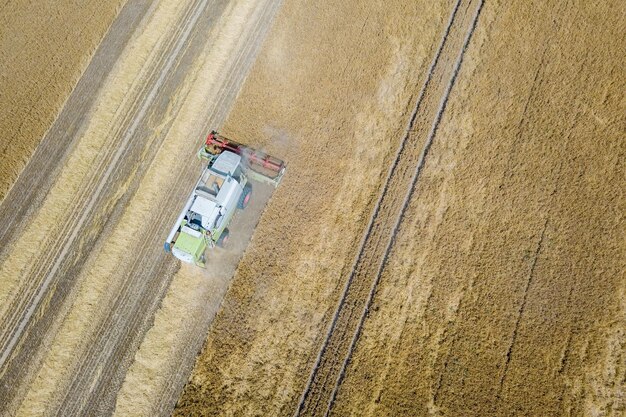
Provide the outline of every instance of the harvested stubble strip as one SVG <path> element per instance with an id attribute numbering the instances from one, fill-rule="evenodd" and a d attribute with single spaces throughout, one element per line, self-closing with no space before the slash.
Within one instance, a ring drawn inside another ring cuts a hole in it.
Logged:
<path id="1" fill-rule="evenodd" d="M 84 183 L 93 173 L 93 166 L 109 143 L 110 132 L 118 126 L 120 115 L 125 114 L 126 102 L 141 86 L 137 78 L 142 71 L 151 67 L 152 52 L 158 47 L 166 28 L 173 27 L 183 9 L 178 1 L 163 1 L 148 21 L 146 27 L 134 40 L 133 48 L 122 55 L 104 86 L 98 99 L 99 105 L 92 115 L 88 125 L 43 205 L 29 226 L 39 233 L 27 233 L 13 245 L 11 256 L 0 267 L 0 300 L 9 299 L 14 295 L 10 290 L 18 291 L 23 284 L 18 278 L 26 275 L 32 265 L 28 260 L 49 252 L 48 239 L 39 239 L 40 235 L 54 237 L 55 228 L 66 218 L 73 199 L 84 187 Z M 102 279 L 106 276 L 121 277 L 116 275 L 117 268 L 129 257 L 126 245 L 133 246 L 128 237 L 137 233 L 123 233 L 124 228 L 137 227 L 137 223 L 126 220 L 118 233 L 112 238 L 115 244 L 104 245 L 97 250 L 80 275 L 75 278 L 77 283 L 76 294 L 72 294 L 74 305 L 60 323 L 58 333 L 48 343 L 42 362 L 22 402 L 19 415 L 32 416 L 35 411 L 58 405 L 56 401 L 72 378 L 72 365 L 89 340 L 89 336 L 107 310 L 101 306 L 111 303 L 113 291 L 122 284 L 116 279 Z M 145 198 L 135 204 L 147 203 Z"/>

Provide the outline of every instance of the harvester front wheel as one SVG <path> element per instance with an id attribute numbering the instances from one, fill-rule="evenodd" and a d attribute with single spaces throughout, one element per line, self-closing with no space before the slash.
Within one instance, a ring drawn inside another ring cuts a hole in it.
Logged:
<path id="1" fill-rule="evenodd" d="M 216 243 L 216 244 L 218 247 L 223 248 L 227 243 L 229 239 L 229 232 L 228 228 L 225 228 Z"/>
<path id="2" fill-rule="evenodd" d="M 243 191 L 238 202 L 238 208 L 242 210 L 246 208 L 248 206 L 251 196 L 252 190 L 252 186 L 251 188 L 250 184 L 246 184 L 244 187 Z"/>

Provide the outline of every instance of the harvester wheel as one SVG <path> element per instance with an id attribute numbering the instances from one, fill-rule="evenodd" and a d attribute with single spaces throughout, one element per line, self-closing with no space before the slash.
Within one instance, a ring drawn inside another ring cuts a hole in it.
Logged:
<path id="1" fill-rule="evenodd" d="M 228 228 L 225 228 L 219 238 L 216 243 L 217 246 L 221 248 L 224 248 L 227 243 L 229 239 L 229 232 Z"/>
<path id="2" fill-rule="evenodd" d="M 238 208 L 242 210 L 246 208 L 248 206 L 251 196 L 252 190 L 252 186 L 251 188 L 250 184 L 246 184 L 244 187 L 243 191 L 238 202 Z"/>

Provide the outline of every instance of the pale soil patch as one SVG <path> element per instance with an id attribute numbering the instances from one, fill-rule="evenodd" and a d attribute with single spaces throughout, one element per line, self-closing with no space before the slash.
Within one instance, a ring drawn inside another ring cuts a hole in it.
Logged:
<path id="1" fill-rule="evenodd" d="M 26 164 L 32 153 L 53 121 L 83 72 L 96 48 L 126 0 L 92 0 L 78 2 L 74 0 L 45 0 L 36 2 L 16 1 L 6 1 L 0 12 L 0 133 L 0 203 Z"/>

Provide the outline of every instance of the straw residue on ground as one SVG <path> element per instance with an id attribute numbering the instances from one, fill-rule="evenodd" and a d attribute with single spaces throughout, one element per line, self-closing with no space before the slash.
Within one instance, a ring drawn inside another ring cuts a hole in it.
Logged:
<path id="1" fill-rule="evenodd" d="M 552 1 L 534 4 L 490 1 L 485 6 L 447 109 L 397 237 L 333 411 L 334 415 L 621 415 L 624 411 L 624 253 L 625 247 L 624 144 L 624 11 L 619 2 Z M 177 415 L 196 413 L 262 415 L 293 414 L 342 286 L 381 182 L 420 83 L 452 3 L 378 6 L 345 1 L 322 9 L 294 0 L 286 5 L 226 127 L 235 136 L 254 136 L 266 141 L 266 148 L 287 158 L 291 168 L 256 231 L 258 238 L 245 255 L 179 404 Z"/>
<path id="2" fill-rule="evenodd" d="M 552 2 L 538 4 L 486 2 L 482 21 L 435 141 L 381 282 L 362 335 L 336 403 L 333 415 L 559 415 L 623 415 L 626 409 L 624 390 L 625 363 L 624 254 L 626 233 L 624 183 L 626 144 L 624 140 L 624 44 L 619 42 L 626 20 L 618 2 Z"/>
<path id="3" fill-rule="evenodd" d="M 373 201 L 408 120 L 409 112 L 444 27 L 448 4 L 389 2 L 382 4 L 338 1 L 322 5 L 289 0 L 283 7 L 270 36 L 224 128 L 226 134 L 233 137 L 254 138 L 268 151 L 289 161 L 287 175 L 273 197 L 255 233 L 255 239 L 243 258 L 188 385 L 178 405 L 177 415 L 194 413 L 279 415 L 290 413 L 297 401 L 338 295 L 345 269 L 350 267 Z"/>
<path id="4" fill-rule="evenodd" d="M 11 299 L 12 295 L 20 291 L 27 283 L 20 281 L 18 277 L 25 276 L 33 265 L 24 259 L 36 257 L 38 253 L 47 253 L 46 245 L 59 236 L 59 225 L 74 201 L 72 197 L 80 193 L 82 183 L 89 180 L 94 162 L 100 154 L 100 150 L 108 145 L 107 138 L 123 117 L 129 103 L 129 92 L 136 91 L 142 87 L 142 71 L 150 69 L 159 45 L 163 40 L 164 29 L 176 22 L 183 10 L 180 2 L 163 1 L 146 23 L 146 27 L 134 40 L 131 50 L 123 54 L 103 87 L 98 107 L 91 119 L 90 123 L 59 176 L 58 180 L 30 226 L 46 233 L 47 239 L 42 239 L 32 233 L 27 233 L 13 245 L 15 255 L 8 258 L 0 267 L 0 280 L 3 284 L 0 296 Z M 73 306 L 62 315 L 55 337 L 47 341 L 47 348 L 41 366 L 20 405 L 18 415 L 30 416 L 46 412 L 47 407 L 55 406 L 72 379 L 75 361 L 81 351 L 89 342 L 91 333 L 107 311 L 103 306 L 113 302 L 114 290 L 123 283 L 109 277 L 114 274 L 127 257 L 128 245 L 127 231 L 140 226 L 126 216 L 120 222 L 119 227 L 115 230 L 111 244 L 99 246 L 83 272 L 74 279 L 80 284 L 75 294 L 69 294 L 68 306 Z M 135 204 L 147 204 L 145 197 Z"/>

